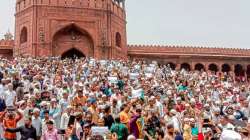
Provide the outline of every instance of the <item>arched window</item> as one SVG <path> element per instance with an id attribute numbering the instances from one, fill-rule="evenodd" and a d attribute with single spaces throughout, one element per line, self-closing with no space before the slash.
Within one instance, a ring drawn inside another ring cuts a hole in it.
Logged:
<path id="1" fill-rule="evenodd" d="M 240 64 L 236 64 L 235 67 L 235 71 L 234 71 L 236 76 L 244 76 L 245 74 L 245 72 L 242 65 Z"/>
<path id="2" fill-rule="evenodd" d="M 208 70 L 209 70 L 216 73 L 217 71 L 218 73 L 218 68 L 216 64 L 212 63 L 211 65 L 210 63 Z"/>
<path id="3" fill-rule="evenodd" d="M 195 65 L 195 70 L 202 71 L 200 70 L 204 70 L 204 65 L 200 63 L 199 63 Z"/>
<path id="4" fill-rule="evenodd" d="M 21 31 L 20 38 L 20 42 L 21 44 L 27 42 L 27 35 L 28 37 L 27 28 L 25 27 L 23 27 Z"/>
<path id="5" fill-rule="evenodd" d="M 115 39 L 116 37 L 116 45 L 117 47 L 121 47 L 121 36 L 119 32 L 117 32 L 116 35 Z"/>
<path id="6" fill-rule="evenodd" d="M 170 62 L 166 64 L 169 65 L 172 70 L 175 70 L 176 69 L 176 65 L 174 63 Z"/>
<path id="7" fill-rule="evenodd" d="M 247 76 L 247 79 L 249 82 L 250 78 L 250 65 L 248 65 L 247 68 L 246 72 Z"/>
<path id="8" fill-rule="evenodd" d="M 182 63 L 181 65 L 181 69 L 185 69 L 186 71 L 190 71 L 191 69 L 191 68 L 190 64 L 186 63 Z"/>
<path id="9" fill-rule="evenodd" d="M 231 68 L 229 64 L 223 64 L 222 67 L 222 72 L 226 72 L 227 73 L 231 71 Z"/>

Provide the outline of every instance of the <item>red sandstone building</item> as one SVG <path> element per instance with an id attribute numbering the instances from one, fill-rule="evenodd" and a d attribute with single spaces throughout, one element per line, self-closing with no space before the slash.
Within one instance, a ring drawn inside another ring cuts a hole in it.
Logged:
<path id="1" fill-rule="evenodd" d="M 203 69 L 218 72 L 234 72 L 237 76 L 246 77 L 250 77 L 250 50 L 244 49 L 207 48 L 195 47 L 163 46 L 159 46 L 127 45 L 126 22 L 126 14 L 123 0 L 34 0 L 16 0 L 15 28 L 15 41 L 11 40 L 8 33 L 5 37 L 6 39 L 0 41 L 0 53 L 1 57 L 24 56 L 40 57 L 51 56 L 67 57 L 75 55 L 80 56 L 94 57 L 98 59 L 140 59 L 149 61 L 156 60 L 161 63 L 166 64 L 170 64 L 173 69 L 179 69 L 184 68 L 188 70 L 199 70 Z"/>

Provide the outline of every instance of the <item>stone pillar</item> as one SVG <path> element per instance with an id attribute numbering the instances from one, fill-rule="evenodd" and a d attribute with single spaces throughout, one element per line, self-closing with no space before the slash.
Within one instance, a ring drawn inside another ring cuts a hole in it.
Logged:
<path id="1" fill-rule="evenodd" d="M 190 65 L 190 67 L 191 71 L 195 70 L 195 63 L 192 62 Z"/>
<path id="2" fill-rule="evenodd" d="M 235 81 L 235 77 L 236 79 L 235 74 L 235 68 L 234 64 L 232 64 L 230 65 L 233 76 L 233 80 Z"/>
<path id="3" fill-rule="evenodd" d="M 220 63 L 218 63 L 217 66 L 218 69 L 217 76 L 220 76 L 222 73 L 222 64 Z"/>
<path id="4" fill-rule="evenodd" d="M 209 63 L 204 63 L 204 67 L 205 69 L 204 70 L 208 72 L 209 67 Z"/>
<path id="5" fill-rule="evenodd" d="M 247 81 L 247 72 L 246 74 L 247 70 L 247 65 L 243 65 L 243 68 L 245 81 Z"/>
<path id="6" fill-rule="evenodd" d="M 181 64 L 180 63 L 176 63 L 176 70 L 180 70 L 181 68 Z"/>

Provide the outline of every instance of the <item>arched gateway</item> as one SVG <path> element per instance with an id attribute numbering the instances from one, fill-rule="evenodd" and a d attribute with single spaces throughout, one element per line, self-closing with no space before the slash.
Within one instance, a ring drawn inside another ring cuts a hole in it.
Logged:
<path id="1" fill-rule="evenodd" d="M 76 51 L 68 51 L 74 48 L 76 49 L 87 57 L 92 57 L 96 59 L 127 59 L 127 49 L 126 20 L 126 10 L 121 4 L 114 0 L 16 0 L 15 39 L 14 52 L 13 56 L 24 56 L 41 57 L 62 56 L 65 52 L 72 53 Z"/>
<path id="2" fill-rule="evenodd" d="M 53 38 L 52 45 L 52 52 L 53 56 L 61 56 L 62 58 L 69 57 L 75 57 L 73 56 L 81 57 L 85 56 L 92 57 L 94 56 L 94 46 L 92 38 L 86 31 L 80 28 L 76 25 L 74 23 L 63 28 L 56 33 Z"/>
<path id="3" fill-rule="evenodd" d="M 61 56 L 62 59 L 69 58 L 74 58 L 72 59 L 84 57 L 86 56 L 80 51 L 75 48 L 73 48 L 63 53 Z"/>

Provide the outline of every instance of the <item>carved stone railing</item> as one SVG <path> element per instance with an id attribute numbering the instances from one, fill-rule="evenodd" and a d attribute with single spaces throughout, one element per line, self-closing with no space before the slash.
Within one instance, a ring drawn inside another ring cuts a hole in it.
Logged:
<path id="1" fill-rule="evenodd" d="M 131 54 L 148 53 L 155 54 L 153 53 L 162 54 L 181 54 L 200 55 L 219 55 L 236 56 L 240 57 L 241 56 L 249 56 L 250 58 L 250 49 L 233 48 L 229 48 L 209 47 L 200 47 L 182 46 L 170 46 L 152 45 L 128 45 L 128 53 Z"/>

